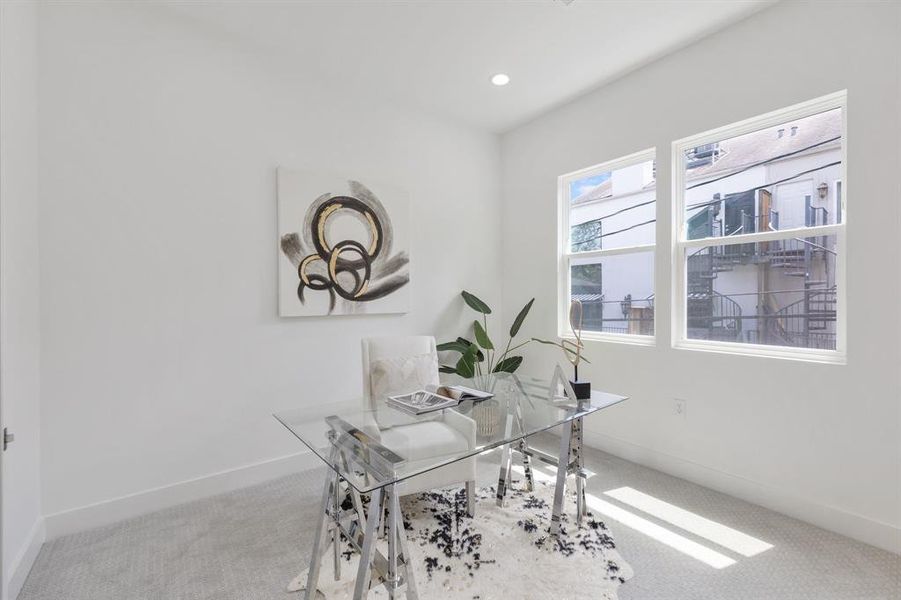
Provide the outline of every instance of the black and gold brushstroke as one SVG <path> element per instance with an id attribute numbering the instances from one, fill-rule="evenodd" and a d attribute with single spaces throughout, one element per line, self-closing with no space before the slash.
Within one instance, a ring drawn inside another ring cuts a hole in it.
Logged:
<path id="1" fill-rule="evenodd" d="M 281 240 L 281 248 L 286 257 L 296 266 L 299 280 L 297 296 L 301 304 L 305 303 L 305 290 L 326 291 L 329 295 L 329 313 L 334 312 L 338 298 L 351 302 L 367 302 L 383 298 L 407 284 L 409 280 L 407 269 L 409 259 L 405 251 L 390 255 L 393 233 L 391 222 L 382 204 L 370 190 L 358 182 L 349 181 L 351 195 L 322 194 L 310 205 L 304 220 L 303 241 L 298 233 L 285 234 Z M 365 226 L 369 238 L 366 245 L 351 239 L 330 243 L 328 239 L 329 220 L 340 213 L 353 215 Z"/>

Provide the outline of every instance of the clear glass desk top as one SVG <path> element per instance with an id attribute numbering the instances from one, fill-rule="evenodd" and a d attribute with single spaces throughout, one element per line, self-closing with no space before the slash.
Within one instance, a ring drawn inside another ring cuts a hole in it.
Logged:
<path id="1" fill-rule="evenodd" d="M 273 416 L 338 474 L 360 492 L 368 492 L 474 456 L 483 452 L 585 416 L 623 401 L 628 397 L 592 390 L 592 398 L 579 401 L 568 395 L 561 378 L 542 380 L 502 373 L 466 380 L 453 376 L 443 379 L 442 384 L 459 384 L 493 393 L 493 398 L 462 401 L 455 407 L 414 416 L 386 405 L 383 399 L 377 399 L 371 409 L 360 400 L 279 412 Z"/>

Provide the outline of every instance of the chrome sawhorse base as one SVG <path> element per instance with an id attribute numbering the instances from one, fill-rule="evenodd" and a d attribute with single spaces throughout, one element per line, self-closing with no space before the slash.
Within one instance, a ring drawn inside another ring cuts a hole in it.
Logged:
<path id="1" fill-rule="evenodd" d="M 551 535 L 558 535 L 560 531 L 565 498 L 566 482 L 568 475 L 575 474 L 576 496 L 576 522 L 581 524 L 583 517 L 588 514 L 585 498 L 585 486 L 589 473 L 583 466 L 583 427 L 582 418 L 578 417 L 563 425 L 561 436 L 559 456 L 555 457 L 535 449 L 530 449 L 524 439 L 520 439 L 515 450 L 522 457 L 526 491 L 534 490 L 534 479 L 531 463 L 532 456 L 557 467 L 554 503 L 550 531 Z M 503 447 L 496 499 L 498 506 L 504 507 L 506 493 L 511 483 L 512 455 L 514 451 L 513 444 Z"/>
<path id="2" fill-rule="evenodd" d="M 318 524 L 311 561 L 303 596 L 304 600 L 318 600 L 324 597 L 318 589 L 321 562 L 331 544 L 336 581 L 340 578 L 341 540 L 343 536 L 360 555 L 353 595 L 354 600 L 365 599 L 372 586 L 384 585 L 388 593 L 388 597 L 393 600 L 404 594 L 408 600 L 419 600 L 412 568 L 408 565 L 409 555 L 406 537 L 396 484 L 373 490 L 368 508 L 364 509 L 360 494 L 338 476 L 329 476 L 324 487 L 321 508 L 321 517 Z M 383 524 L 387 533 L 388 555 L 384 555 L 374 547 Z M 352 509 L 342 510 L 341 506 L 349 495 L 353 505 Z"/>
<path id="3" fill-rule="evenodd" d="M 587 508 L 585 496 L 585 486 L 588 473 L 584 468 L 583 459 L 583 427 L 582 418 L 578 417 L 564 426 L 561 435 L 556 477 L 554 502 L 550 532 L 554 537 L 561 533 L 561 523 L 564 507 L 567 475 L 575 473 L 576 497 L 576 524 L 581 524 L 583 518 L 587 513 Z"/>

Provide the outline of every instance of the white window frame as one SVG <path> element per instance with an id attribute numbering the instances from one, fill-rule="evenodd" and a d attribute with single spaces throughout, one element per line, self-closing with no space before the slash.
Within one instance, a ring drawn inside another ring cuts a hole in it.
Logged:
<path id="1" fill-rule="evenodd" d="M 571 206 L 570 183 L 594 175 L 617 170 L 651 160 L 656 160 L 656 148 L 650 148 L 620 158 L 595 165 L 562 175 L 558 177 L 558 333 L 561 338 L 574 339 L 569 323 L 571 261 L 573 258 L 584 259 L 601 258 L 618 255 L 649 252 L 653 254 L 655 269 L 649 274 L 653 282 L 655 297 L 657 293 L 655 273 L 657 261 L 656 243 L 579 252 L 571 252 L 570 227 L 570 212 Z M 582 339 L 586 341 L 599 341 L 651 346 L 656 344 L 657 321 L 655 309 L 654 318 L 654 335 L 627 334 L 589 331 L 582 331 Z M 655 180 L 655 203 L 658 194 Z"/>
<path id="2" fill-rule="evenodd" d="M 672 142 L 672 183 L 673 205 L 672 232 L 672 344 L 673 348 L 755 356 L 761 356 L 835 364 L 846 364 L 847 317 L 846 230 L 848 221 L 847 200 L 848 195 L 847 178 L 847 91 L 846 90 Z M 685 213 L 685 189 L 684 152 L 693 147 L 749 133 L 837 108 L 842 110 L 841 180 L 842 184 L 841 212 L 842 222 L 838 224 L 735 235 L 728 238 L 708 238 L 688 240 Z M 836 282 L 837 286 L 836 319 L 836 350 L 829 350 L 707 340 L 689 339 L 687 335 L 687 313 L 686 290 L 687 283 L 686 252 L 693 248 L 769 241 L 795 237 L 811 237 L 824 235 L 836 235 Z"/>

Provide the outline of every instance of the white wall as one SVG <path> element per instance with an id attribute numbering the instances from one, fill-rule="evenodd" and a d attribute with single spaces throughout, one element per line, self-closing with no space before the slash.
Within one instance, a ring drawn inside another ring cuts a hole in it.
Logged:
<path id="1" fill-rule="evenodd" d="M 39 364 L 40 359 L 37 143 L 37 8 L 32 2 L 0 2 L 0 348 L 0 406 L 2 424 L 15 434 L 16 440 L 3 455 L 2 491 L 3 495 L 2 575 L 3 597 L 15 597 L 43 540 L 40 493 L 39 456 L 40 447 Z"/>
<path id="2" fill-rule="evenodd" d="M 457 334 L 470 317 L 458 296 L 463 287 L 499 307 L 500 166 L 498 137 L 388 106 L 370 103 L 363 89 L 324 89 L 318 80 L 236 40 L 172 18 L 165 10 L 120 3 L 58 3 L 41 7 L 41 245 L 42 321 L 44 502 L 51 534 L 72 529 L 81 514 L 112 511 L 105 507 L 67 513 L 79 507 L 299 452 L 302 446 L 269 415 L 280 408 L 319 404 L 360 395 L 360 338 L 365 336 L 411 333 Z M 396 184 L 410 192 L 412 233 L 411 312 L 405 315 L 283 319 L 277 318 L 277 240 L 275 170 L 279 164 Z"/>
<path id="3" fill-rule="evenodd" d="M 526 333 L 547 337 L 556 333 L 556 176 L 653 146 L 658 150 L 658 219 L 671 222 L 670 144 L 673 140 L 842 89 L 848 89 L 848 365 L 842 366 L 675 350 L 670 347 L 670 226 L 657 226 L 657 347 L 590 343 L 588 375 L 597 386 L 631 395 L 631 401 L 587 422 L 588 437 L 604 448 L 881 546 L 901 551 L 901 488 L 898 447 L 901 434 L 898 369 L 899 361 L 899 209 L 899 60 L 901 45 L 899 5 L 890 3 L 785 3 L 775 6 L 505 134 L 502 140 L 504 200 L 504 298 L 508 311 L 533 295 L 538 297 Z M 687 419 L 681 420 L 673 414 L 673 398 L 688 399 Z M 541 346 L 530 349 L 527 364 L 535 365 L 539 357 L 559 358 Z"/>

